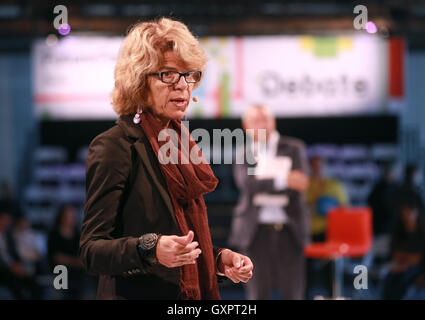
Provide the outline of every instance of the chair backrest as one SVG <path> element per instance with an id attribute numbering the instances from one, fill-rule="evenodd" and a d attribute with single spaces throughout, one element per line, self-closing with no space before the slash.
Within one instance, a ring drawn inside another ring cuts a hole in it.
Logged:
<path id="1" fill-rule="evenodd" d="M 370 247 L 372 243 L 372 212 L 370 208 L 364 207 L 335 207 L 327 214 L 327 221 L 328 225 L 327 230 L 327 241 L 342 243 L 345 243 L 349 245 L 364 246 Z"/>

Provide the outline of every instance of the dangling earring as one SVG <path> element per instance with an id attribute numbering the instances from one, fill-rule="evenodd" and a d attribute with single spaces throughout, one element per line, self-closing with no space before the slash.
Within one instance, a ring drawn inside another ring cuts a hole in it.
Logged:
<path id="1" fill-rule="evenodd" d="M 141 121 L 141 115 L 143 111 L 142 110 L 141 108 L 135 115 L 133 119 L 134 124 L 139 124 Z"/>

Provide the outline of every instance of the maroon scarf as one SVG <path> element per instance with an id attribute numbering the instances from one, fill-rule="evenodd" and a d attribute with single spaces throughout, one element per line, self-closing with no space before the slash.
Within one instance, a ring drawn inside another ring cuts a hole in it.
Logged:
<path id="1" fill-rule="evenodd" d="M 168 141 L 158 141 L 159 134 L 163 128 L 157 119 L 148 111 L 141 114 L 141 125 L 159 161 L 164 156 L 164 149 L 168 151 L 166 156 L 178 154 L 178 164 L 171 163 L 165 164 L 159 163 L 169 191 L 174 208 L 174 213 L 182 236 L 186 235 L 190 229 L 194 231 L 194 239 L 198 242 L 202 252 L 197 260 L 197 264 L 184 265 L 181 269 L 180 278 L 181 299 L 220 299 L 216 275 L 216 268 L 205 203 L 202 195 L 211 192 L 216 188 L 218 181 L 210 167 L 203 157 L 201 151 L 185 126 L 181 124 L 181 121 L 171 120 L 168 128 L 173 129 L 178 140 L 178 148 L 172 143 L 167 143 L 172 148 L 165 147 L 159 150 Z M 195 148 L 191 153 L 197 152 L 203 160 L 199 165 L 188 161 L 191 149 Z"/>

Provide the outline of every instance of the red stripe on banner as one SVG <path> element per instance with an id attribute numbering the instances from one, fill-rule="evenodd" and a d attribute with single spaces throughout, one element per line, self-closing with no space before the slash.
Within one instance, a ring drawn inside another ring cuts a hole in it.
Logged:
<path id="1" fill-rule="evenodd" d="M 404 96 L 404 60 L 405 46 L 405 42 L 404 38 L 400 37 L 393 37 L 389 39 L 389 91 L 390 97 L 396 98 L 400 98 Z"/>
<path id="2" fill-rule="evenodd" d="M 243 97 L 243 65 L 243 38 L 241 37 L 236 37 L 235 42 L 235 61 L 236 69 L 235 82 L 236 86 L 235 91 L 235 98 L 238 99 L 242 99 Z"/>
<path id="3" fill-rule="evenodd" d="M 214 90 L 215 98 L 217 102 L 217 109 L 215 117 L 217 118 L 221 118 L 222 111 L 222 107 L 221 90 L 221 83 L 219 78 L 218 83 L 216 89 Z"/>

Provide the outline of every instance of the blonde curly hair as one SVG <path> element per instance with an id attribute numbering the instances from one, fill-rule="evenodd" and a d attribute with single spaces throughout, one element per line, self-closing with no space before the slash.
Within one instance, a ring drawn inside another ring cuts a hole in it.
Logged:
<path id="1" fill-rule="evenodd" d="M 123 42 L 120 49 L 114 73 L 115 82 L 111 97 L 114 111 L 119 115 L 123 115 L 136 113 L 137 109 L 147 104 L 147 97 L 148 83 L 146 74 L 152 72 L 157 72 L 164 62 L 164 53 L 172 50 L 189 70 L 199 70 L 203 72 L 207 61 L 205 52 L 200 45 L 198 41 L 189 30 L 186 25 L 181 22 L 167 18 L 161 18 L 154 21 L 138 23 L 131 28 Z M 195 89 L 201 82 L 197 82 L 194 87 Z"/>

